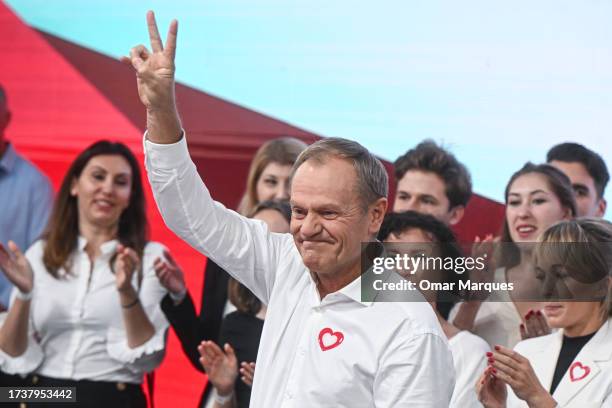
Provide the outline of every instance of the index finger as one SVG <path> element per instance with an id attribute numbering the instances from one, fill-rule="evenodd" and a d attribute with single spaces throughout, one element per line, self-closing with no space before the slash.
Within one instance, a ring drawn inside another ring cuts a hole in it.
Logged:
<path id="1" fill-rule="evenodd" d="M 151 46 L 153 52 L 159 52 L 163 51 L 163 45 L 159 33 L 155 18 L 154 12 L 151 10 L 149 10 L 146 15 L 147 21 L 148 30 Z"/>

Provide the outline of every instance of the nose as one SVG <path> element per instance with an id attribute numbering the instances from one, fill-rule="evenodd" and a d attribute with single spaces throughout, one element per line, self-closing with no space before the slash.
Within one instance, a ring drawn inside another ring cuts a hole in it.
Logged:
<path id="1" fill-rule="evenodd" d="M 547 271 L 542 282 L 541 292 L 544 299 L 553 299 L 556 295 L 556 284 L 557 280 L 553 273 Z"/>
<path id="2" fill-rule="evenodd" d="M 304 219 L 301 220 L 299 231 L 302 237 L 306 239 L 310 239 L 320 233 L 321 229 L 321 226 L 317 215 L 312 212 L 309 212 Z"/>
<path id="3" fill-rule="evenodd" d="M 114 187 L 113 180 L 109 177 L 107 177 L 101 185 L 102 192 L 109 195 L 112 194 Z"/>
<path id="4" fill-rule="evenodd" d="M 522 204 L 518 207 L 517 212 L 518 216 L 523 219 L 525 218 L 529 218 L 531 215 L 531 210 L 530 206 L 526 203 Z"/>
<path id="5" fill-rule="evenodd" d="M 275 193 L 274 198 L 276 200 L 288 200 L 290 196 L 289 193 L 289 189 L 287 185 L 285 184 L 280 184 Z"/>

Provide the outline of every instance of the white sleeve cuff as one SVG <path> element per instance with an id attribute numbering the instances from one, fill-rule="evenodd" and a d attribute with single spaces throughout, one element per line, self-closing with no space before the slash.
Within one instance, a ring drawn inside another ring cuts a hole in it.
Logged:
<path id="1" fill-rule="evenodd" d="M 147 139 L 147 132 L 145 132 L 143 139 L 143 144 L 146 160 L 147 168 L 165 169 L 163 170 L 175 169 L 182 164 L 187 163 L 191 161 L 186 140 L 186 136 L 183 129 L 181 138 L 178 142 L 169 144 L 160 144 L 152 142 Z M 154 166 L 149 166 L 150 164 L 154 164 Z"/>
<path id="2" fill-rule="evenodd" d="M 115 328 L 110 328 L 107 334 L 107 351 L 110 357 L 125 364 L 128 369 L 133 372 L 139 374 L 152 371 L 160 364 L 163 359 L 165 352 L 167 329 L 157 330 L 149 340 L 140 346 L 133 348 L 128 347 L 127 336 L 124 330 L 120 330 Z"/>
<path id="3" fill-rule="evenodd" d="M 28 374 L 36 370 L 42 362 L 44 358 L 44 354 L 41 347 L 33 338 L 29 337 L 28 340 L 28 345 L 25 352 L 21 355 L 16 357 L 12 357 L 0 349 L 0 370 L 7 374 L 15 375 L 19 374 L 23 375 Z"/>

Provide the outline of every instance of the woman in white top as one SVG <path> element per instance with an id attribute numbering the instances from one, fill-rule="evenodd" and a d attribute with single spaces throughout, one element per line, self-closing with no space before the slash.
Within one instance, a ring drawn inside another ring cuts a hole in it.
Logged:
<path id="1" fill-rule="evenodd" d="M 539 302 L 525 301 L 536 284 L 531 264 L 531 250 L 539 235 L 551 225 L 559 221 L 574 218 L 576 211 L 574 195 L 569 178 L 556 168 L 545 164 L 537 165 L 528 163 L 511 177 L 505 191 L 506 209 L 501 241 L 499 245 L 500 258 L 492 280 L 496 282 L 512 282 L 515 288 L 512 292 L 504 291 L 495 291 L 495 298 L 489 298 L 486 302 L 474 301 L 464 302 L 451 313 L 451 318 L 456 326 L 470 331 L 486 340 L 492 346 L 497 344 L 512 348 L 521 338 L 520 325 L 533 315 L 538 313 L 540 306 Z M 534 333 L 540 335 L 547 333 Z"/>
<path id="2" fill-rule="evenodd" d="M 420 269 L 412 275 L 405 276 L 407 280 L 418 282 L 426 279 L 431 282 L 450 283 L 455 284 L 455 290 L 446 292 L 422 291 L 425 299 L 431 303 L 435 311 L 443 331 L 447 337 L 452 354 L 455 372 L 455 386 L 449 406 L 453 408 L 477 408 L 482 406 L 478 401 L 473 385 L 486 366 L 485 353 L 491 349 L 486 342 L 468 331 L 460 330 L 447 321 L 449 301 L 460 293 L 456 288 L 461 275 L 453 271 L 436 271 Z M 432 216 L 412 211 L 387 214 L 379 232 L 378 239 L 384 242 L 387 256 L 405 255 L 418 256 L 422 254 L 448 259 L 461 257 L 461 252 L 453 232 L 443 223 Z"/>
<path id="3" fill-rule="evenodd" d="M 144 195 L 138 161 L 124 144 L 99 141 L 83 151 L 71 165 L 60 188 L 44 239 L 37 242 L 23 255 L 14 243 L 9 243 L 9 252 L 0 246 L 0 265 L 14 286 L 9 312 L 0 331 L 0 368 L 6 373 L 23 375 L 31 373 L 37 386 L 75 386 L 78 402 L 74 406 L 101 407 L 146 407 L 146 401 L 141 386 L 143 375 L 157 367 L 163 358 L 168 324 L 159 307 L 159 302 L 166 292 L 159 283 L 153 268 L 154 261 L 163 255 L 164 246 L 147 241 L 147 225 Z"/>
<path id="4" fill-rule="evenodd" d="M 479 398 L 487 408 L 507 407 L 612 407 L 612 247 L 612 224 L 605 220 L 583 218 L 554 225 L 546 231 L 535 251 L 534 263 L 537 268 L 538 278 L 543 281 L 543 294 L 547 299 L 543 310 L 551 327 L 561 329 L 555 333 L 522 341 L 513 350 L 497 345 L 496 351 L 489 354 L 489 365 L 477 384 Z M 507 393 L 506 383 L 510 388 Z"/>

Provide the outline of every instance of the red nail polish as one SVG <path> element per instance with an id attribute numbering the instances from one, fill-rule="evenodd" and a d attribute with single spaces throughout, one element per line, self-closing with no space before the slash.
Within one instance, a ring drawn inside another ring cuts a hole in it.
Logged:
<path id="1" fill-rule="evenodd" d="M 523 329 L 525 328 L 524 324 L 520 324 L 520 328 Z"/>
<path id="2" fill-rule="evenodd" d="M 491 352 L 487 352 L 486 355 L 488 357 L 492 357 L 493 355 L 493 353 Z"/>
<path id="3" fill-rule="evenodd" d="M 498 371 L 494 368 L 493 367 L 492 371 L 495 375 L 497 372 Z"/>
<path id="4" fill-rule="evenodd" d="M 501 350 L 500 349 L 500 346 L 497 345 L 493 348 L 497 351 Z"/>
<path id="5" fill-rule="evenodd" d="M 488 361 L 489 363 L 493 363 L 496 361 L 492 358 L 489 358 Z"/>
<path id="6" fill-rule="evenodd" d="M 542 314 L 540 310 L 539 310 L 535 313 L 539 316 L 543 315 Z"/>

